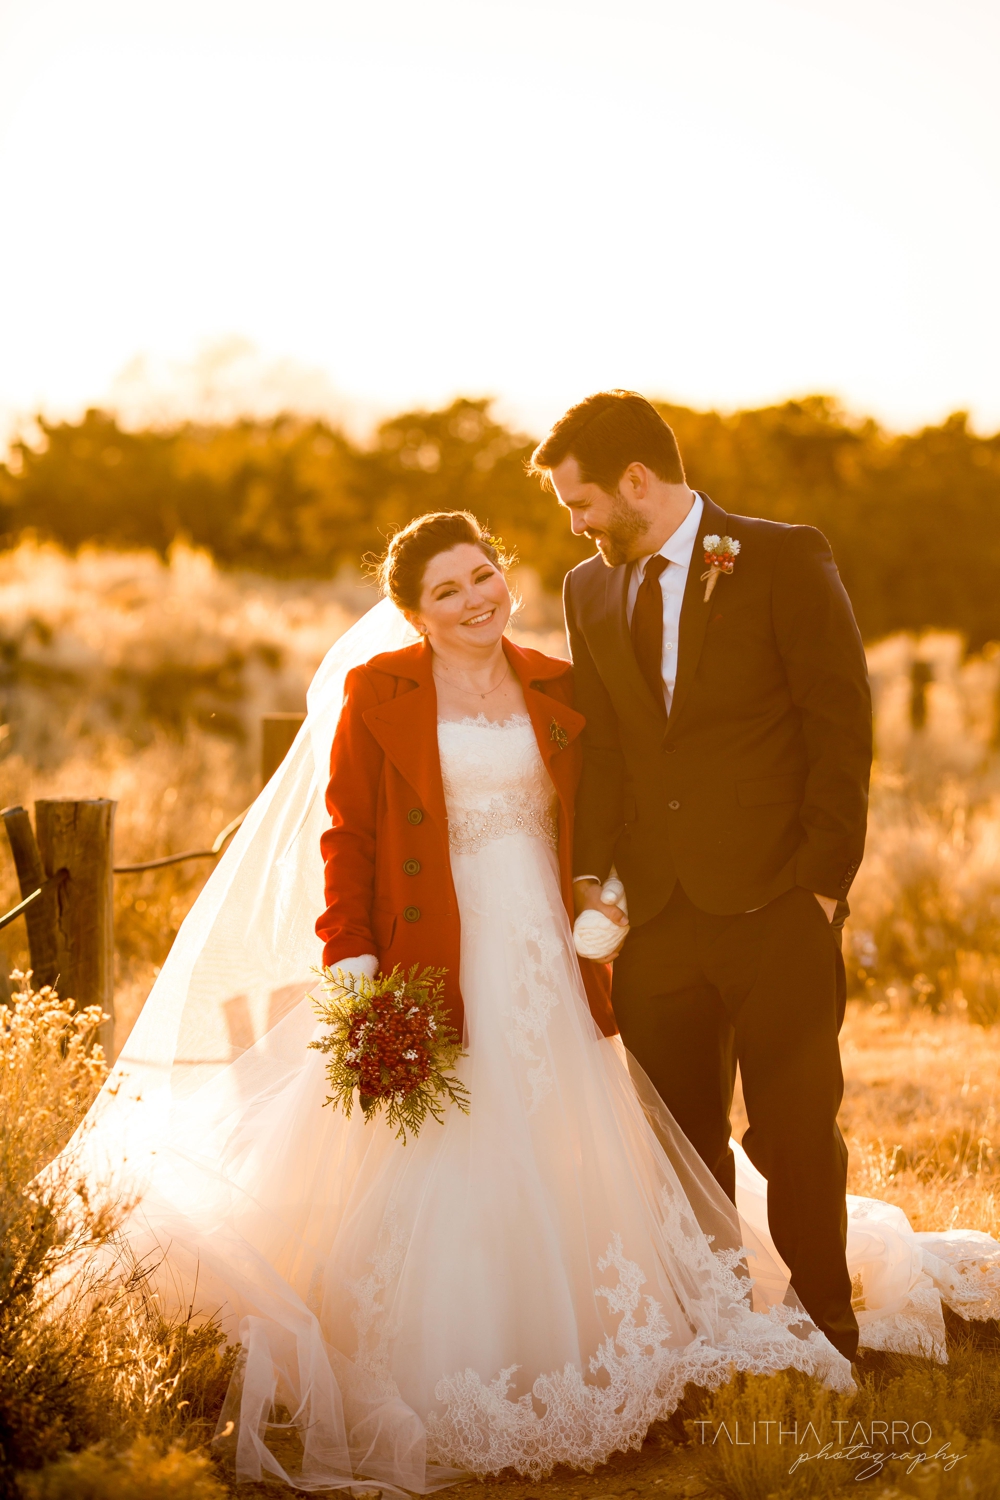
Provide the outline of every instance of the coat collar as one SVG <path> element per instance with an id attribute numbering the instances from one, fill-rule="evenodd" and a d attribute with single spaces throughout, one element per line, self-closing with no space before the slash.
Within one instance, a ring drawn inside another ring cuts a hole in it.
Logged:
<path id="1" fill-rule="evenodd" d="M 433 653 L 425 638 L 405 647 L 373 657 L 366 665 L 384 673 L 412 682 L 418 687 L 433 687 Z M 533 683 L 550 681 L 567 675 L 573 670 L 570 660 L 549 656 L 531 648 L 518 647 L 505 636 L 501 643 L 504 653 L 523 686 Z"/>
<path id="2" fill-rule="evenodd" d="M 434 654 L 425 640 L 395 651 L 380 654 L 366 664 L 370 668 L 413 685 L 364 713 L 364 722 L 394 765 L 419 796 L 424 808 L 444 829 L 448 825 L 437 737 L 437 697 L 432 668 Z M 562 753 L 581 732 L 586 720 L 574 708 L 547 693 L 544 686 L 568 675 L 572 663 L 519 647 L 504 638 L 501 647 L 519 679 L 539 749 L 562 801 L 570 795 L 569 782 L 562 772 L 565 762 Z"/>

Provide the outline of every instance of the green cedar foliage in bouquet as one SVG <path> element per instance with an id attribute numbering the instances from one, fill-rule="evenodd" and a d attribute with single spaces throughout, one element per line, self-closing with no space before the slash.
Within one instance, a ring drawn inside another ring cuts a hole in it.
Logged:
<path id="1" fill-rule="evenodd" d="M 445 969 L 413 966 L 407 974 L 399 966 L 375 979 L 323 968 L 321 985 L 325 998 L 311 997 L 321 1019 L 330 1027 L 326 1035 L 308 1045 L 329 1056 L 326 1071 L 331 1093 L 324 1103 L 341 1107 L 349 1119 L 356 1091 L 366 1124 L 381 1111 L 405 1145 L 408 1133 L 416 1136 L 429 1114 L 441 1124 L 448 1100 L 469 1113 L 469 1090 L 451 1070 L 465 1054 L 441 1000 Z"/>

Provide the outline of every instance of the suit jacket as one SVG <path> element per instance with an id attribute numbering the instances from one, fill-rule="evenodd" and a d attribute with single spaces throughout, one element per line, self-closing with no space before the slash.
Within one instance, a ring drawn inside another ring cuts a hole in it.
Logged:
<path id="1" fill-rule="evenodd" d="M 376 953 L 381 970 L 418 965 L 446 968 L 444 999 L 459 1036 L 463 1035 L 464 1013 L 460 988 L 460 917 L 451 869 L 446 808 L 437 739 L 437 702 L 430 646 L 425 642 L 380 655 L 347 674 L 344 704 L 332 746 L 327 805 L 333 823 L 320 839 L 325 868 L 326 908 L 315 927 L 324 944 L 323 963 L 330 967 L 361 954 Z M 572 705 L 571 663 L 502 641 L 504 652 L 521 685 L 540 751 L 559 798 L 559 864 L 563 898 L 572 920 L 572 853 L 574 798 L 581 768 L 580 734 L 585 721 Z M 592 1014 L 606 1036 L 617 1031 L 610 1005 L 610 969 L 581 959 L 581 970 Z"/>
<path id="2" fill-rule="evenodd" d="M 760 907 L 796 884 L 832 898 L 845 899 L 863 855 L 872 746 L 871 700 L 862 641 L 826 539 L 814 528 L 728 515 L 704 495 L 703 534 L 727 534 L 742 543 L 732 574 L 720 576 L 707 603 L 698 538 L 682 603 L 676 683 L 669 715 L 654 698 L 636 663 L 625 613 L 629 566 L 608 569 L 600 557 L 591 558 L 566 575 L 564 605 L 574 667 L 575 701 L 587 720 L 583 738 L 583 770 L 577 798 L 575 873 L 606 877 L 613 863 L 625 885 L 633 925 L 652 919 L 668 901 L 677 879 L 696 906 L 714 914 L 736 913 Z"/>

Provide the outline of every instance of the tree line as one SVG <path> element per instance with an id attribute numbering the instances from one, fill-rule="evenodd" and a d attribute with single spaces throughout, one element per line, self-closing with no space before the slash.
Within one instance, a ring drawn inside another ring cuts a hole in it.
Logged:
<path id="1" fill-rule="evenodd" d="M 535 440 L 496 421 L 488 401 L 459 399 L 441 410 L 408 412 L 383 423 L 367 445 L 355 442 L 328 422 L 291 415 L 212 426 L 187 423 L 170 429 L 124 430 L 110 413 L 92 408 L 78 422 L 40 422 L 40 443 L 16 442 L 0 472 L 0 539 L 11 546 L 28 531 L 73 550 L 88 542 L 115 548 L 150 547 L 162 553 L 181 535 L 208 549 L 221 565 L 294 576 L 325 576 L 382 548 L 390 531 L 425 510 L 462 507 L 474 511 L 556 590 L 565 572 L 593 551 L 588 541 L 573 539 L 564 512 L 523 470 Z M 866 640 L 900 629 L 953 628 L 962 631 L 973 649 L 1000 636 L 1000 435 L 977 436 L 962 413 L 910 434 L 889 434 L 872 419 L 853 419 L 828 398 L 818 396 L 728 415 L 664 404 L 659 408 L 678 436 L 689 481 L 730 512 L 818 526 L 829 537 Z"/>

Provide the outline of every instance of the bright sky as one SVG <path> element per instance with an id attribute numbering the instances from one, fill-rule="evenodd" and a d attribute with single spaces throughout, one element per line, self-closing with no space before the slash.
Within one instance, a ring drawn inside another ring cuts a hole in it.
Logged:
<path id="1" fill-rule="evenodd" d="M 462 393 L 499 395 L 506 412 L 537 430 L 590 390 L 618 384 L 698 405 L 733 407 L 821 389 L 901 427 L 968 407 L 981 427 L 1000 427 L 1000 4 L 984 0 L 0 0 L 0 415 L 72 411 L 108 396 L 123 368 L 139 354 L 168 371 L 214 340 L 247 338 L 300 389 L 337 390 L 361 409 L 389 411 Z"/>

